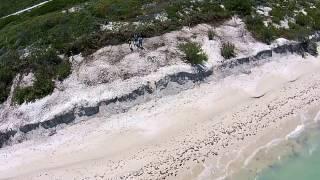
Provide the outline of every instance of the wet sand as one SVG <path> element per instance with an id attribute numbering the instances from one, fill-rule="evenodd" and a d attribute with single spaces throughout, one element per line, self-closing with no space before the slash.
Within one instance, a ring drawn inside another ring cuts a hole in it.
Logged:
<path id="1" fill-rule="evenodd" d="M 277 61 L 259 67 L 253 68 L 251 74 L 243 74 L 228 77 L 218 82 L 214 81 L 202 84 L 198 87 L 173 96 L 164 97 L 138 106 L 125 113 L 106 118 L 102 115 L 90 120 L 58 130 L 56 134 L 47 138 L 41 138 L 24 142 L 20 144 L 0 149 L 0 178 L 25 179 L 184 179 L 203 179 L 223 177 L 226 173 L 230 173 L 243 164 L 237 164 L 237 159 L 247 159 L 259 147 L 269 142 L 273 139 L 284 136 L 296 128 L 300 123 L 297 117 L 299 113 L 319 104 L 320 96 L 320 76 L 318 59 L 310 57 L 306 59 L 294 55 L 283 57 L 279 57 Z"/>

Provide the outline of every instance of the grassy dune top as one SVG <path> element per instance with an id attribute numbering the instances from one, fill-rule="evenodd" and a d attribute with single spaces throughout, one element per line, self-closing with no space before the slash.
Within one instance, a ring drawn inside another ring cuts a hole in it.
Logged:
<path id="1" fill-rule="evenodd" d="M 70 65 L 66 58 L 60 58 L 59 54 L 71 55 L 80 53 L 87 55 L 104 46 L 124 43 L 137 32 L 145 37 L 150 37 L 179 29 L 183 26 L 190 26 L 201 23 L 216 24 L 235 15 L 240 16 L 246 23 L 248 28 L 258 40 L 268 43 L 279 37 L 298 40 L 302 40 L 314 32 L 320 30 L 320 2 L 316 0 L 290 0 L 286 1 L 278 0 L 205 0 L 199 1 L 189 0 L 60 0 L 54 0 L 28 12 L 0 19 L 0 102 L 4 102 L 8 96 L 13 79 L 18 73 L 25 74 L 31 72 L 35 74 L 36 79 L 32 87 L 16 89 L 14 98 L 17 103 L 29 102 L 43 97 L 51 93 L 54 88 L 53 80 L 62 80 L 67 77 L 70 72 Z M 40 0 L 28 0 L 22 1 L 14 0 L 2 0 L 0 7 L 1 15 L 6 15 L 41 2 Z"/>
<path id="2" fill-rule="evenodd" d="M 39 3 L 46 1 L 44 0 L 1 0 L 0 7 L 0 17 L 3 17 L 21 10 L 32 6 Z"/>

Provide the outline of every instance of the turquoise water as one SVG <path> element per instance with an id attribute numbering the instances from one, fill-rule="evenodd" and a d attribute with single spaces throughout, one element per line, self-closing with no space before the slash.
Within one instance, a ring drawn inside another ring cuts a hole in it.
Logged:
<path id="1" fill-rule="evenodd" d="M 310 127 L 306 128 L 304 132 L 300 136 L 290 140 L 285 146 L 276 148 L 289 148 L 291 149 L 290 153 L 286 154 L 282 159 L 277 161 L 260 172 L 254 179 L 259 180 L 320 180 L 320 129 L 318 125 L 314 127 Z"/>
<path id="2" fill-rule="evenodd" d="M 227 180 L 320 180 L 320 121 L 316 122 L 314 121 L 315 117 L 314 113 L 305 119 L 303 119 L 304 125 L 303 131 L 298 131 L 298 134 L 292 134 L 286 138 L 279 138 L 274 145 L 267 146 L 257 152 L 247 165 L 243 165 L 240 169 L 232 174 Z M 320 111 L 318 114 L 320 119 Z"/>

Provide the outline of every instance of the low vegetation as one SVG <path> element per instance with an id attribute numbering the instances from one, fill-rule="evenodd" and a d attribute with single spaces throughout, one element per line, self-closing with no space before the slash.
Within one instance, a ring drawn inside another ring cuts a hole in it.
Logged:
<path id="1" fill-rule="evenodd" d="M 6 53 L 1 55 L 0 58 L 1 59 L 0 64 L 0 102 L 2 102 L 6 100 L 9 95 L 10 90 L 12 83 L 13 80 L 16 74 L 19 70 L 19 68 L 18 61 L 19 63 L 19 58 L 18 54 L 14 51 L 7 51 Z"/>
<path id="2" fill-rule="evenodd" d="M 194 42 L 188 42 L 183 44 L 182 44 L 179 46 L 180 50 L 184 53 L 185 57 L 186 60 L 193 65 L 202 64 L 208 60 L 208 57 L 206 53 L 204 52 L 199 44 Z"/>
<path id="3" fill-rule="evenodd" d="M 53 92 L 54 88 L 54 79 L 58 80 L 62 80 L 66 78 L 70 74 L 71 70 L 71 66 L 69 62 L 65 59 L 61 59 L 57 54 L 56 49 L 48 49 L 46 50 L 36 50 L 29 56 L 21 60 L 17 60 L 18 64 L 17 64 L 12 67 L 18 67 L 10 75 L 6 80 L 8 87 L 10 87 L 12 79 L 15 75 L 15 73 L 27 73 L 31 71 L 35 73 L 35 77 L 36 79 L 32 87 L 28 87 L 22 88 L 18 87 L 14 93 L 14 100 L 19 104 L 32 101 L 36 99 L 39 99 Z M 8 54 L 9 58 L 20 58 L 15 54 Z M 3 69 L 3 72 L 11 71 L 7 69 Z M 6 89 L 6 91 L 9 92 L 9 88 Z M 7 95 L 2 97 L 6 98 Z M 9 65 L 4 67 L 10 67 Z M 0 73 L 0 77 L 4 77 L 1 75 Z"/>
<path id="4" fill-rule="evenodd" d="M 252 8 L 254 4 L 254 1 L 252 0 L 225 0 L 224 3 L 225 7 L 229 10 L 234 12 L 240 15 L 250 15 L 252 11 Z"/>
<path id="5" fill-rule="evenodd" d="M 45 1 L 46 0 L 1 0 L 0 7 L 0 17 L 3 17 L 16 12 L 23 9 L 27 8 L 34 5 Z"/>
<path id="6" fill-rule="evenodd" d="M 235 49 L 235 45 L 229 42 L 225 43 L 223 43 L 221 49 L 221 55 L 226 59 L 230 59 L 236 57 Z"/>
<path id="7" fill-rule="evenodd" d="M 44 72 L 51 72 L 46 76 L 36 76 L 37 80 L 34 86 L 26 89 L 18 89 L 15 93 L 15 99 L 18 103 L 27 102 L 40 98 L 52 92 L 54 85 L 53 80 L 62 80 L 70 74 L 70 64 L 65 60 L 56 58 L 58 54 L 72 55 L 80 53 L 87 55 L 104 46 L 117 44 L 125 42 L 136 33 L 140 33 L 145 37 L 151 37 L 179 29 L 184 26 L 190 26 L 202 23 L 218 23 L 236 14 L 245 19 L 248 28 L 256 38 L 269 44 L 276 38 L 281 36 L 290 39 L 302 39 L 320 28 L 320 2 L 312 0 L 280 1 L 276 0 L 204 0 L 200 1 L 188 0 L 67 0 L 53 0 L 38 8 L 22 14 L 0 19 L 0 103 L 7 99 L 13 79 L 19 73 L 31 71 L 40 74 Z M 2 0 L 0 6 L 0 17 L 10 14 L 43 1 L 44 0 Z M 257 6 L 265 6 L 273 9 L 270 13 L 272 21 L 266 25 L 266 21 L 271 18 L 257 13 Z M 107 30 L 100 28 L 104 25 L 108 25 L 109 21 L 123 23 L 123 27 L 113 30 Z M 193 65 L 204 61 L 204 53 L 200 59 L 190 60 Z M 289 28 L 283 28 L 280 23 L 287 19 Z M 36 93 L 37 85 L 43 83 L 43 89 Z M 209 40 L 214 38 L 214 32 L 208 32 Z M 155 19 L 158 15 L 164 16 L 163 20 Z M 51 58 L 40 58 L 48 55 Z M 191 48 L 191 52 L 195 52 L 195 48 Z M 31 55 L 25 57 L 26 53 Z M 190 56 L 197 56 L 191 53 Z"/>
<path id="8" fill-rule="evenodd" d="M 36 75 L 36 80 L 33 85 L 34 86 L 22 88 L 18 87 L 15 91 L 14 101 L 19 104 L 26 102 L 34 101 L 34 100 L 42 98 L 49 94 L 53 92 L 54 88 L 54 83 L 50 78 L 45 75 L 38 73 Z"/>
<path id="9" fill-rule="evenodd" d="M 265 43 L 270 44 L 276 37 L 276 29 L 271 25 L 266 26 L 263 21 L 263 19 L 262 17 L 258 15 L 252 16 L 250 15 L 245 18 L 245 20 L 248 30 L 252 32 L 252 33 L 255 38 L 260 40 Z"/>
<path id="10" fill-rule="evenodd" d="M 256 38 L 264 42 L 269 43 L 276 38 L 283 37 L 288 39 L 301 41 L 316 31 L 320 30 L 319 22 L 320 8 L 320 2 L 312 0 L 281 1 L 277 0 L 268 0 L 263 3 L 263 6 L 268 7 L 272 9 L 269 14 L 270 16 L 266 16 L 253 12 L 246 17 L 246 21 L 248 29 L 252 32 Z M 272 21 L 269 21 L 270 17 Z"/>

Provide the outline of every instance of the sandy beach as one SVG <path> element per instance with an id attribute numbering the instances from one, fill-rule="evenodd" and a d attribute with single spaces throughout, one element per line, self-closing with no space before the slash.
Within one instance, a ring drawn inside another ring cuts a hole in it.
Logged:
<path id="1" fill-rule="evenodd" d="M 2 0 L 0 7 L 0 92 L 0 180 L 302 180 L 320 179 L 320 140 L 320 7 L 320 2 L 311 0 L 279 1 L 223 0 L 219 1 L 187 0 L 148 1 L 76 0 L 71 1 L 45 0 L 30 0 L 18 1 Z"/>
<path id="2" fill-rule="evenodd" d="M 257 148 L 266 144 L 276 138 L 284 137 L 295 129 L 300 123 L 299 114 L 318 105 L 320 97 L 320 63 L 318 59 L 310 56 L 303 58 L 297 55 L 286 55 L 276 57 L 266 64 L 252 68 L 250 73 L 242 73 L 224 78 L 220 80 L 211 80 L 194 88 L 175 95 L 161 98 L 139 105 L 124 113 L 106 117 L 99 115 L 87 121 L 80 122 L 74 125 L 58 129 L 56 134 L 46 137 L 33 138 L 20 144 L 5 147 L 0 150 L 0 178 L 25 179 L 209 179 L 221 179 L 239 168 L 244 160 L 250 161 L 250 156 Z"/>

